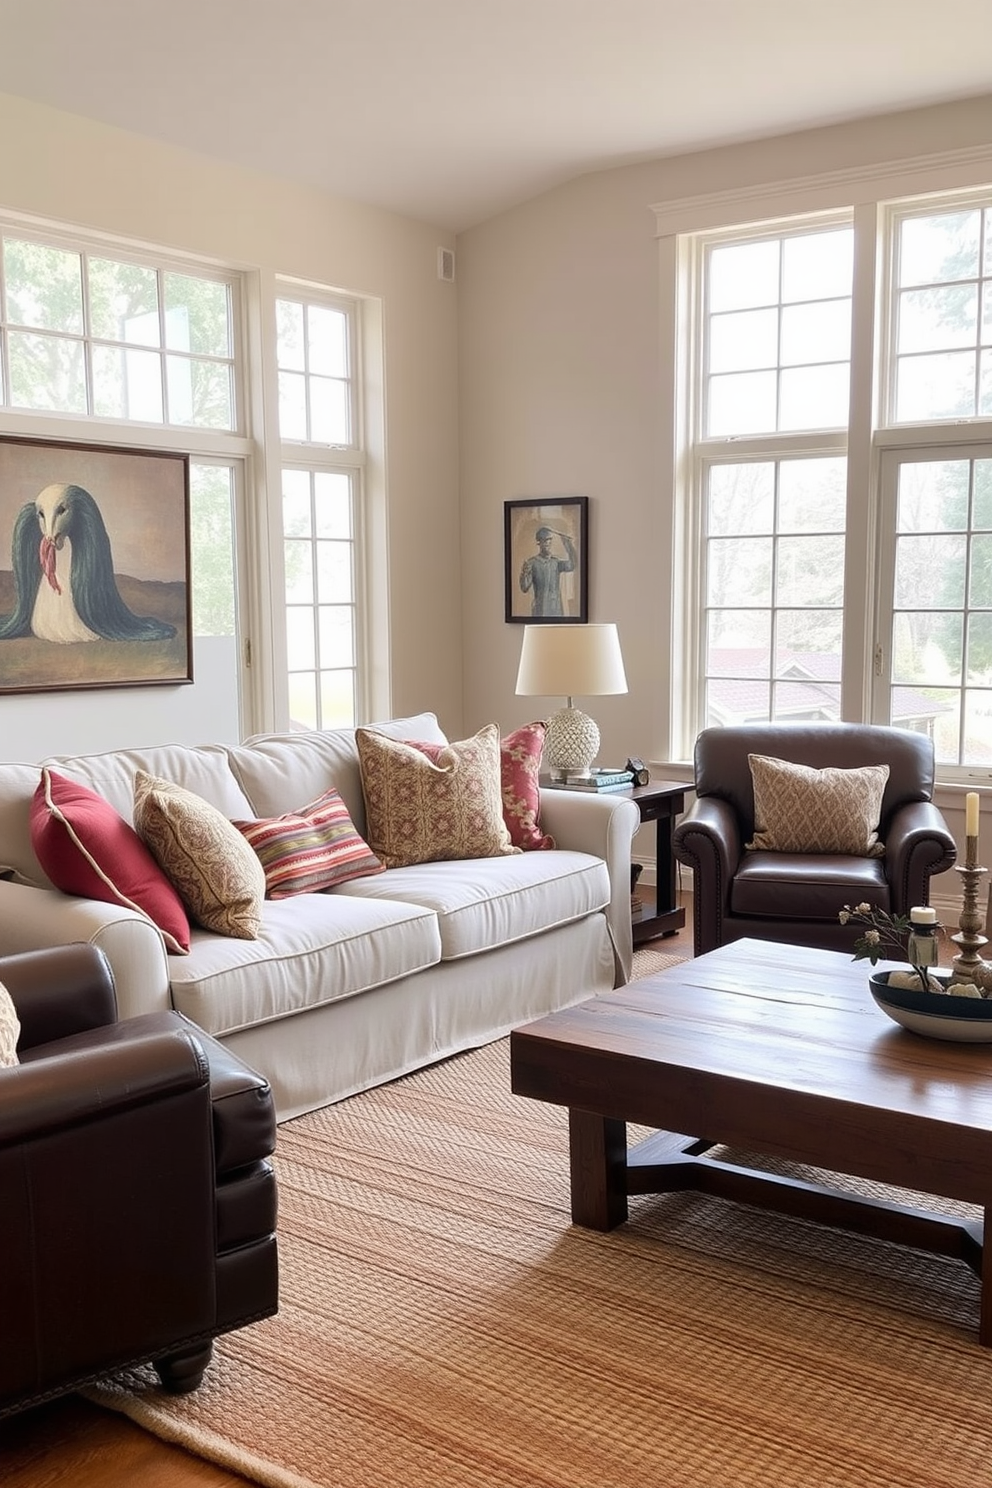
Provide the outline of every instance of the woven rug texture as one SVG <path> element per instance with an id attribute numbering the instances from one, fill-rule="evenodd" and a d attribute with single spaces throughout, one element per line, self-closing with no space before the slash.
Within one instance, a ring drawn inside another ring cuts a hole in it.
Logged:
<path id="1" fill-rule="evenodd" d="M 573 1227 L 569 1215 L 566 1112 L 510 1094 L 508 1039 L 282 1125 L 277 1150 L 281 1300 L 279 1316 L 220 1339 L 202 1388 L 188 1397 L 163 1397 L 150 1370 L 133 1371 L 88 1394 L 157 1434 L 273 1488 L 891 1488 L 982 1488 L 992 1484 L 992 1351 L 977 1346 L 978 1280 L 963 1264 L 693 1194 L 634 1198 L 629 1223 L 606 1235 Z"/>

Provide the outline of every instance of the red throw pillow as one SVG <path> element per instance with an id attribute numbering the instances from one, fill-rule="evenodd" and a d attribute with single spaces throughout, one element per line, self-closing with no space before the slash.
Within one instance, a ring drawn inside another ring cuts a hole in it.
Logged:
<path id="1" fill-rule="evenodd" d="M 501 795 L 503 820 L 509 832 L 512 845 L 522 850 L 554 849 L 555 838 L 541 832 L 539 823 L 540 801 L 539 774 L 547 726 L 542 720 L 524 725 L 500 740 Z M 444 745 L 429 743 L 413 742 L 412 746 L 425 754 L 435 763 Z"/>
<path id="2" fill-rule="evenodd" d="M 555 839 L 542 832 L 539 823 L 540 801 L 539 775 L 547 726 L 542 720 L 524 725 L 501 739 L 501 782 L 504 819 L 509 830 L 513 844 L 525 850 L 554 849 Z"/>
<path id="3" fill-rule="evenodd" d="M 321 891 L 352 879 L 383 872 L 384 866 L 355 828 L 340 793 L 333 787 L 317 800 L 297 812 L 287 813 L 277 818 L 235 821 L 233 825 L 242 833 L 257 855 L 265 872 L 266 896 L 274 900 L 301 894 Z"/>
<path id="4" fill-rule="evenodd" d="M 39 862 L 54 885 L 63 892 L 117 904 L 142 912 L 159 928 L 170 951 L 185 954 L 190 950 L 190 925 L 181 899 L 136 831 L 104 800 L 92 790 L 44 766 L 30 809 L 31 840 Z"/>

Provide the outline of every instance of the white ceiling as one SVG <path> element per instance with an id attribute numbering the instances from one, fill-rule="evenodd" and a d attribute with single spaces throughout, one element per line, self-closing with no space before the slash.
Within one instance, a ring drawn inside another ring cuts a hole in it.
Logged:
<path id="1" fill-rule="evenodd" d="M 992 93 L 992 14 L 988 0 L 610 0 L 0 0 L 0 89 L 133 131 L 418 217 L 457 232 L 581 172 L 918 105 Z"/>

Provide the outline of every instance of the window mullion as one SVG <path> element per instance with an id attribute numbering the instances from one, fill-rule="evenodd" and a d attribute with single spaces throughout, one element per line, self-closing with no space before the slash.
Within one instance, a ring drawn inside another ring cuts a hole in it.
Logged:
<path id="1" fill-rule="evenodd" d="M 881 537 L 877 506 L 877 458 L 872 439 L 876 422 L 877 386 L 876 380 L 878 317 L 876 313 L 878 286 L 878 211 L 871 202 L 855 208 L 853 220 L 854 234 L 850 398 L 847 438 L 847 509 L 845 555 L 846 578 L 843 629 L 841 717 L 853 721 L 879 717 L 878 679 L 874 675 L 875 648 L 878 641 L 876 610 L 879 590 L 873 579 Z"/>

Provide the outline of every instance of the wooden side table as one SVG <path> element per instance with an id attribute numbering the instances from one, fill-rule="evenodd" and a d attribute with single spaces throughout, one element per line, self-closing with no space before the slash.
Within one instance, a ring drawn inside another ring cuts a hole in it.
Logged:
<path id="1" fill-rule="evenodd" d="M 685 908 L 676 905 L 676 886 L 675 863 L 672 851 L 672 832 L 676 817 L 683 811 L 685 794 L 689 787 L 683 782 L 653 781 L 644 787 L 632 787 L 629 794 L 639 809 L 642 823 L 656 821 L 656 913 L 632 921 L 633 941 L 635 946 L 658 936 L 674 934 L 685 925 Z"/>

